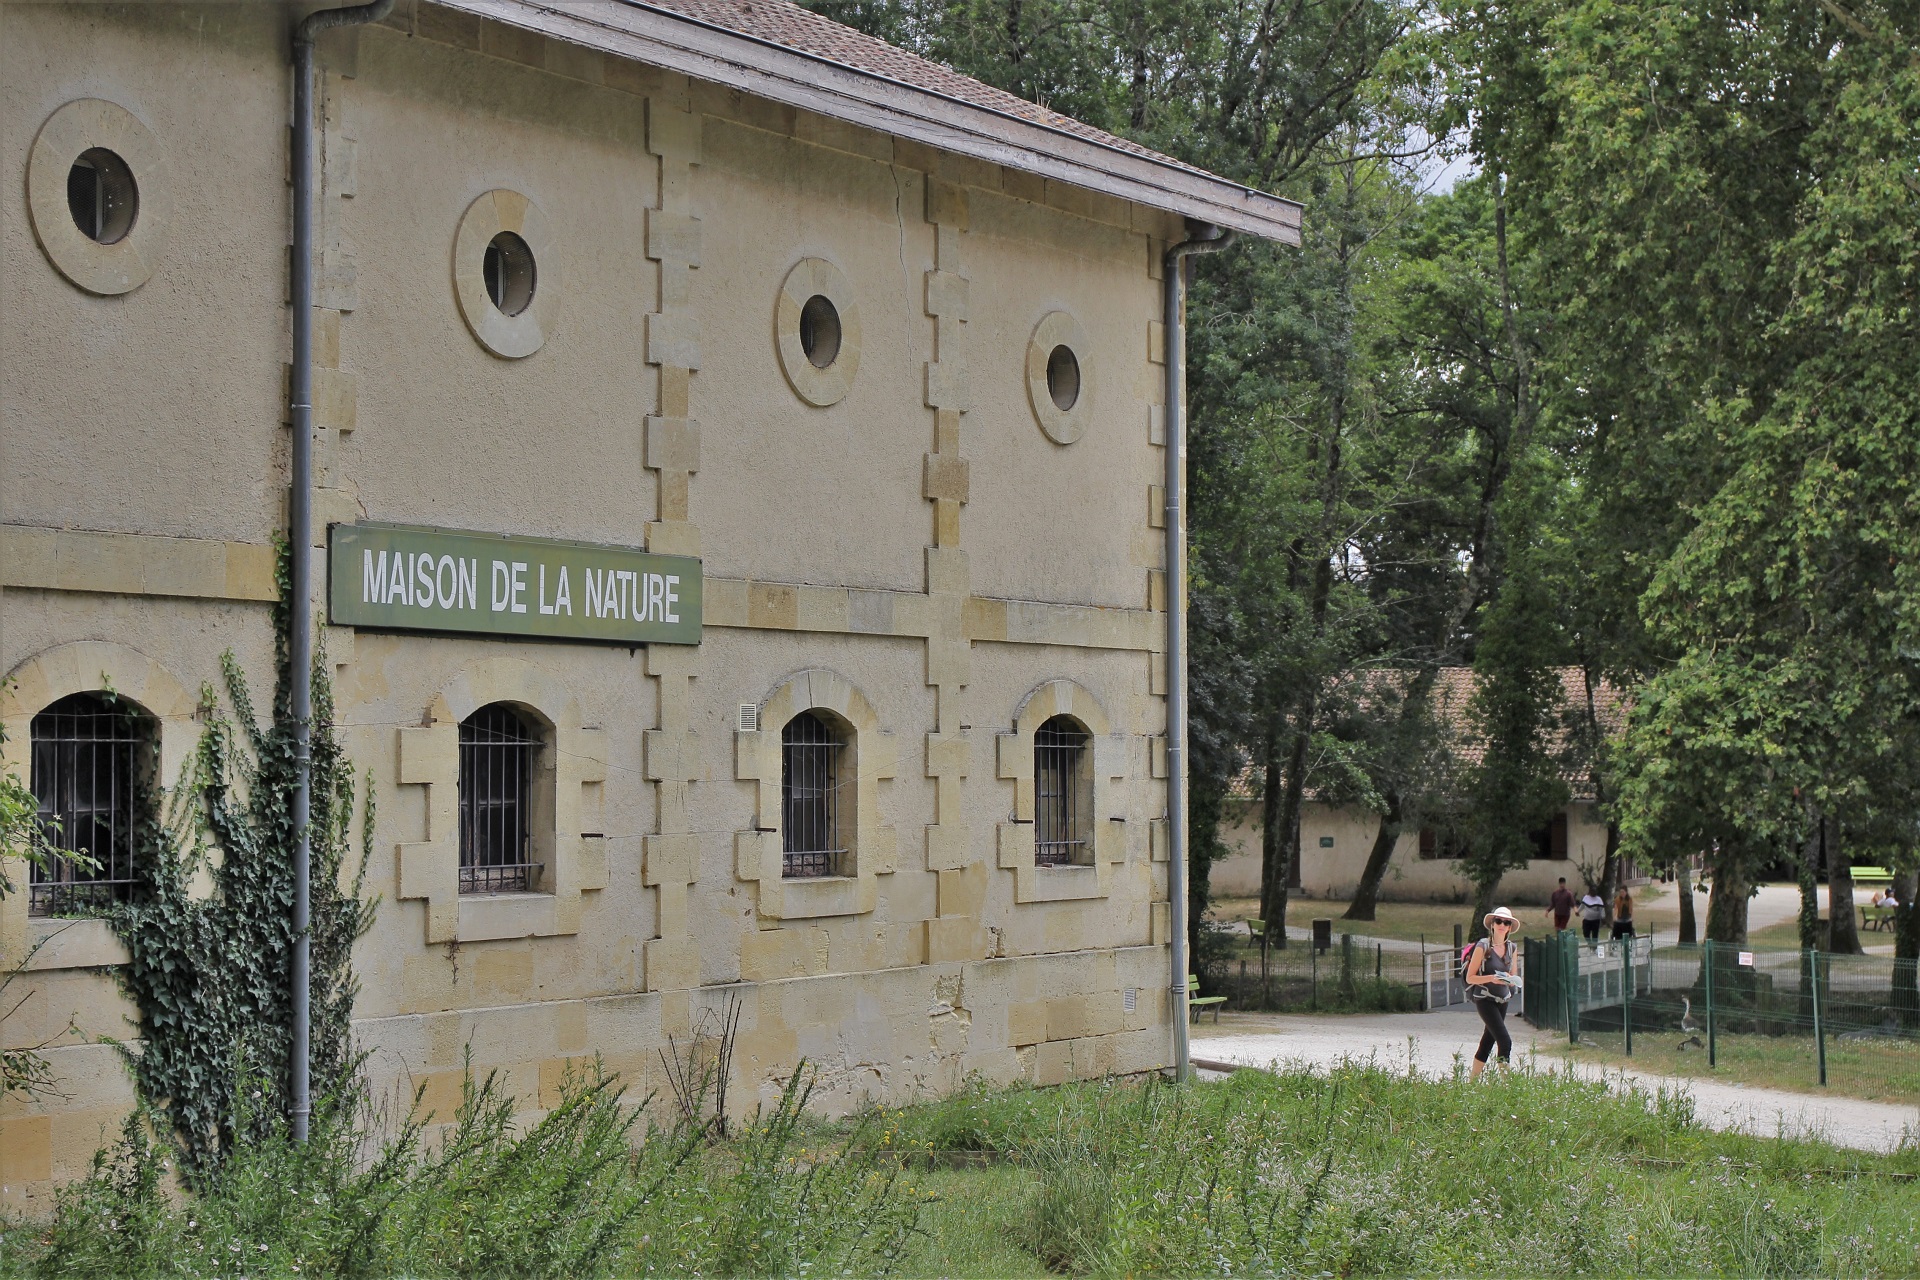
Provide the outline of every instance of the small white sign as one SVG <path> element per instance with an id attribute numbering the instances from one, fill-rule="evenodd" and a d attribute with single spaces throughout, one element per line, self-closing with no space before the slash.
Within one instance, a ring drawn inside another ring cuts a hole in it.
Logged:
<path id="1" fill-rule="evenodd" d="M 1754 953 L 1749 951 L 1743 951 L 1738 953 L 1737 961 L 1740 966 L 1752 967 L 1754 963 Z"/>

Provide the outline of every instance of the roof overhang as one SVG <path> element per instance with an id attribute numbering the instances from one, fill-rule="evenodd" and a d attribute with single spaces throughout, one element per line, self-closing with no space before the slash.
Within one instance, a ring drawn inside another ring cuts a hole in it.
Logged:
<path id="1" fill-rule="evenodd" d="M 515 0 L 432 0 L 441 5 L 891 135 L 1254 236 L 1296 245 L 1300 241 L 1300 204 L 1207 174 L 844 64 L 635 0 L 591 7 Z"/>

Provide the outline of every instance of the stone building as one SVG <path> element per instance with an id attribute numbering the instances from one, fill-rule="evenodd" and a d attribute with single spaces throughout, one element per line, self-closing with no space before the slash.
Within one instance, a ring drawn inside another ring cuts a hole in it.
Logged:
<path id="1" fill-rule="evenodd" d="M 658 1050 L 737 999 L 736 1097 L 764 1099 L 805 1057 L 834 1108 L 946 1090 L 967 1075 L 1043 1081 L 1150 1069 L 1169 1061 L 1163 256 L 1198 223 L 1294 242 L 1299 210 L 1023 102 L 776 0 L 402 0 L 376 24 L 327 32 L 316 44 L 315 579 L 341 737 L 378 796 L 356 1027 L 377 1090 L 416 1082 L 446 1115 L 468 1050 L 537 1110 L 568 1066 L 598 1056 L 642 1090 L 659 1074 Z M 0 1031 L 13 1046 L 47 1043 L 61 1096 L 0 1102 L 0 1204 L 33 1207 L 85 1165 L 131 1102 L 112 1037 L 139 1036 L 113 972 L 128 955 L 94 908 L 142 889 L 123 856 L 129 760 L 156 748 L 160 782 L 176 779 L 204 730 L 201 696 L 230 652 L 258 691 L 273 681 L 276 536 L 288 526 L 289 32 L 304 5 L 0 5 L 0 709 L 7 760 L 99 870 L 67 868 L 0 901 L 0 963 L 25 964 Z"/>
<path id="2" fill-rule="evenodd" d="M 1516 904 L 1545 904 L 1562 876 L 1577 895 L 1587 872 L 1597 877 L 1606 857 L 1610 829 L 1597 807 L 1592 775 L 1564 729 L 1548 745 L 1558 756 L 1569 799 L 1564 809 L 1531 836 L 1537 856 L 1504 873 L 1498 897 Z M 1349 901 L 1360 882 L 1380 828 L 1380 816 L 1359 804 L 1336 804 L 1310 795 L 1301 805 L 1299 857 L 1291 887 L 1299 898 Z M 1472 885 L 1462 871 L 1465 835 L 1442 816 L 1431 815 L 1400 832 L 1378 891 L 1382 901 L 1466 903 L 1473 899 Z M 1231 853 L 1210 868 L 1210 887 L 1217 898 L 1261 896 L 1263 820 L 1258 773 L 1250 767 L 1231 783 L 1218 834 Z M 1476 763 L 1482 750 L 1469 710 L 1475 683 L 1470 667 L 1443 668 L 1433 692 L 1434 706 L 1455 771 Z M 1615 686 L 1603 681 L 1595 691 L 1596 711 L 1604 732 L 1617 732 L 1624 724 L 1622 700 Z M 1573 717 L 1586 702 L 1585 678 L 1578 667 L 1559 669 L 1565 715 Z M 1645 881 L 1629 858 L 1621 871 L 1628 883 Z"/>

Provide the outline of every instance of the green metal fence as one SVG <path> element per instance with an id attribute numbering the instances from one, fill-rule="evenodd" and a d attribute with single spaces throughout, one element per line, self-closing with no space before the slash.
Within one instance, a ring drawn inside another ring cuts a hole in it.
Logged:
<path id="1" fill-rule="evenodd" d="M 1661 1049 L 1695 1049 L 1716 1067 L 1733 1040 L 1744 1053 L 1780 1058 L 1801 1052 L 1820 1085 L 1829 1084 L 1829 1047 L 1837 1042 L 1852 1045 L 1871 1040 L 1913 1042 L 1920 1061 L 1920 998 L 1915 961 L 1805 950 L 1720 945 L 1656 945 L 1656 939 L 1593 943 L 1569 932 L 1525 940 L 1522 1016 L 1537 1027 L 1564 1031 L 1572 1044 L 1594 1036 L 1617 1037 L 1625 1053 L 1633 1054 L 1635 1037 L 1659 1036 Z"/>
<path id="2" fill-rule="evenodd" d="M 1387 940 L 1349 933 L 1330 934 L 1323 949 L 1310 940 L 1294 938 L 1285 949 L 1263 946 L 1258 939 L 1244 939 L 1216 959 L 1207 984 L 1210 989 L 1229 998 L 1228 1009 L 1243 1011 L 1408 1011 L 1420 1009 L 1421 956 L 1418 950 Z"/>

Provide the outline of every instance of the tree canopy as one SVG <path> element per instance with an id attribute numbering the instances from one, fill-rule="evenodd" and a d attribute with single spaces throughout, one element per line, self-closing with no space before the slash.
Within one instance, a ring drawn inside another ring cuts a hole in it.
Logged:
<path id="1" fill-rule="evenodd" d="M 1841 885 L 1848 855 L 1894 864 L 1913 903 L 1920 779 L 1920 392 L 1911 373 L 1920 338 L 1920 10 L 1878 0 L 812 0 L 819 10 L 955 68 L 1227 176 L 1302 200 L 1308 221 L 1298 249 L 1251 243 L 1201 263 L 1189 307 L 1194 848 L 1205 855 L 1229 780 L 1251 765 L 1265 816 L 1263 916 L 1280 943 L 1302 804 L 1315 797 L 1373 810 L 1380 833 L 1351 914 L 1366 919 L 1401 831 L 1448 813 L 1469 833 L 1464 872 L 1484 904 L 1581 777 L 1621 850 L 1656 868 L 1703 860 L 1713 887 L 1709 934 L 1739 939 L 1753 877 L 1818 850 Z M 1474 758 L 1449 760 L 1430 699 L 1441 669 L 1472 667 Z M 1591 693 L 1605 683 L 1625 692 L 1627 730 L 1602 726 Z M 1901 915 L 1900 955 L 1920 955 L 1920 912 Z M 1578 670 L 1588 697 L 1569 697 L 1565 670 Z"/>

